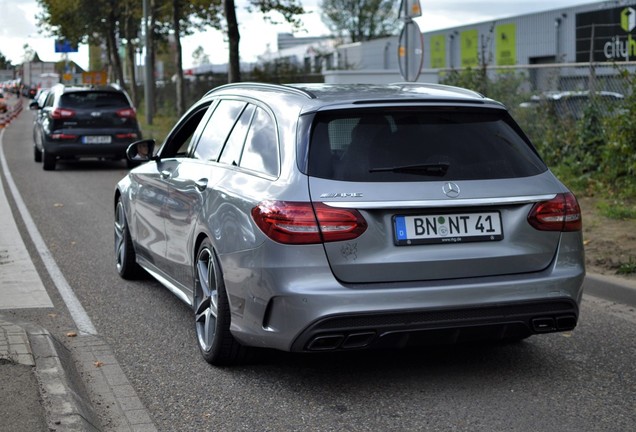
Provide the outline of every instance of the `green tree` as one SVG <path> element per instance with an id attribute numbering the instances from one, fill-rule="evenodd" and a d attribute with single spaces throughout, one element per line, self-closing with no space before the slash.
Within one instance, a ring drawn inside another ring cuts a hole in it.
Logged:
<path id="1" fill-rule="evenodd" d="M 285 22 L 291 23 L 295 28 L 299 28 L 301 24 L 297 17 L 305 13 L 303 8 L 298 0 L 250 0 L 247 10 L 250 12 L 258 12 L 264 15 L 265 20 L 275 24 L 277 22 L 272 14 L 281 15 Z M 239 25 L 236 14 L 236 6 L 234 0 L 223 0 L 223 9 L 225 17 L 225 30 L 228 36 L 229 54 L 228 82 L 236 82 L 241 81 L 239 44 L 240 44 L 240 36 Z"/>
<path id="2" fill-rule="evenodd" d="M 125 2 L 130 0 L 95 0 L 88 2 L 72 0 L 37 0 L 43 12 L 38 16 L 39 25 L 45 32 L 54 37 L 67 40 L 73 44 L 83 43 L 100 44 L 105 41 L 113 73 L 115 80 L 125 87 L 122 65 L 119 53 L 118 37 L 123 37 L 123 30 L 121 30 L 122 11 L 126 11 Z"/>
<path id="3" fill-rule="evenodd" d="M 12 65 L 10 61 L 1 53 L 0 54 L 0 69 L 8 69 L 12 68 Z"/>
<path id="4" fill-rule="evenodd" d="M 341 37 L 347 37 L 353 42 L 365 41 L 381 37 L 385 37 L 396 33 L 399 23 L 397 19 L 398 11 L 393 0 L 322 0 L 321 4 L 322 14 L 322 20 L 333 33 Z"/>
<path id="5" fill-rule="evenodd" d="M 192 57 L 194 64 L 198 65 L 209 64 L 210 62 L 209 56 L 205 51 L 205 50 L 202 46 L 198 46 L 194 51 L 192 54 Z"/>

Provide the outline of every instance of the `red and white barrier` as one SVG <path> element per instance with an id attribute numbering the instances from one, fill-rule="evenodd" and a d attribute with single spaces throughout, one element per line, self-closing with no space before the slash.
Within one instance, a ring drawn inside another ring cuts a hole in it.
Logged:
<path id="1" fill-rule="evenodd" d="M 22 98 L 13 95 L 8 92 L 5 96 L 6 107 L 7 107 L 5 112 L 0 113 L 0 129 L 4 128 L 9 125 L 11 121 L 19 115 L 23 107 L 23 103 Z"/>

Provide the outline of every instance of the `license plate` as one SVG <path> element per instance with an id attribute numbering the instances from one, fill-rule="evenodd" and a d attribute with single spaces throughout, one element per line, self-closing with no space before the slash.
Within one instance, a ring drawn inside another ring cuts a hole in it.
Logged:
<path id="1" fill-rule="evenodd" d="M 441 214 L 429 215 L 394 215 L 394 226 L 395 244 L 399 246 L 406 245 L 453 243 L 496 241 L 503 239 L 503 234 L 500 212 L 484 212 L 481 213 Z"/>
<path id="2" fill-rule="evenodd" d="M 86 144 L 110 144 L 112 140 L 111 136 L 85 136 L 82 138 L 82 142 Z"/>

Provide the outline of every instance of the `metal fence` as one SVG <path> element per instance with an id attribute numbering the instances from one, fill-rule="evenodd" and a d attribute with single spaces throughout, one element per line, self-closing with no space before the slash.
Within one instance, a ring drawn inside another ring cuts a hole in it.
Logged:
<path id="1" fill-rule="evenodd" d="M 601 115 L 610 115 L 614 109 L 619 109 L 627 96 L 631 93 L 634 85 L 632 76 L 636 70 L 636 61 L 610 65 L 593 63 L 527 65 L 510 67 L 489 67 L 482 69 L 468 69 L 440 70 L 438 74 L 439 82 L 470 88 L 502 102 L 514 113 L 539 106 L 548 106 L 558 118 L 581 119 L 586 109 L 594 109 Z"/>

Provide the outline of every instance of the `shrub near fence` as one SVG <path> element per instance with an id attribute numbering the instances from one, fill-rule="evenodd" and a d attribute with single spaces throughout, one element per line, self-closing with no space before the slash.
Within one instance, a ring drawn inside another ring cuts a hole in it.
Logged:
<path id="1" fill-rule="evenodd" d="M 530 138 L 546 162 L 566 184 L 580 193 L 593 194 L 601 190 L 622 199 L 633 199 L 636 193 L 636 94 L 635 63 L 628 63 L 614 66 L 580 65 L 554 65 L 537 67 L 472 69 L 456 71 L 443 71 L 439 82 L 470 88 L 505 104 Z"/>

